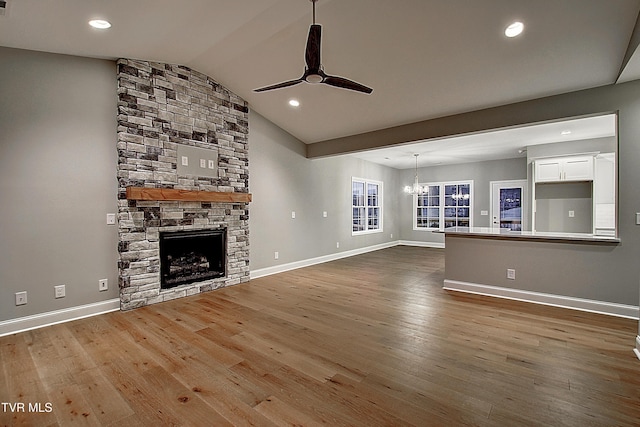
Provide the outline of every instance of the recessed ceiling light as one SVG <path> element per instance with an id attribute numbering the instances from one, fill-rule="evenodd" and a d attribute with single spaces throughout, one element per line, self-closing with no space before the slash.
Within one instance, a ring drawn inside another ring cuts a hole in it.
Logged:
<path id="1" fill-rule="evenodd" d="M 300 103 L 299 101 L 295 99 L 291 99 L 290 101 L 289 99 L 289 105 L 293 107 L 297 107 L 301 104 Z"/>
<path id="2" fill-rule="evenodd" d="M 105 20 L 97 19 L 89 21 L 89 25 L 93 27 L 93 28 L 102 29 L 107 29 L 111 27 L 111 23 Z"/>
<path id="3" fill-rule="evenodd" d="M 507 27 L 504 32 L 506 36 L 511 38 L 520 35 L 523 31 L 524 27 L 523 23 L 519 22 L 514 22 Z"/>

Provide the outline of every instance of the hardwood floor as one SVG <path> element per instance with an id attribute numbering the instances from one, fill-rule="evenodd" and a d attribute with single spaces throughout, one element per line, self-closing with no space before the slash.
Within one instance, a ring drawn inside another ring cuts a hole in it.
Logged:
<path id="1" fill-rule="evenodd" d="M 638 325 L 637 321 L 446 291 L 442 289 L 444 258 L 443 250 L 400 246 L 258 279 L 245 284 L 126 312 L 117 312 L 0 338 L 0 402 L 25 404 L 25 412 L 12 412 L 6 404 L 0 410 L 0 425 L 104 425 L 147 426 L 170 425 L 199 426 L 251 425 L 451 426 L 460 425 L 501 426 L 640 426 L 640 362 L 632 352 Z"/>

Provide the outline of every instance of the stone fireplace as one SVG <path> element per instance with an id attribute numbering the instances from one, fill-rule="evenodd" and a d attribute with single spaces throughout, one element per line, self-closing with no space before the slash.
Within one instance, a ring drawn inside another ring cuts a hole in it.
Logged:
<path id="1" fill-rule="evenodd" d="M 251 197 L 248 193 L 248 108 L 246 102 L 205 75 L 183 66 L 125 59 L 118 60 L 118 184 L 119 280 L 121 309 L 126 310 L 249 281 L 249 250 L 248 207 Z M 169 269 L 160 261 L 174 242 Z M 189 243 L 175 243 L 182 238 L 191 239 Z"/>

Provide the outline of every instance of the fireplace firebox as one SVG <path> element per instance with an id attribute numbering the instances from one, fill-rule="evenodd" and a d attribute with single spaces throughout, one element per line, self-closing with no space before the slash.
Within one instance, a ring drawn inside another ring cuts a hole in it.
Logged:
<path id="1" fill-rule="evenodd" d="M 202 281 L 226 276 L 226 228 L 209 230 L 197 230 L 166 232 L 160 232 L 160 254 L 161 288 L 166 289 L 185 284 Z"/>

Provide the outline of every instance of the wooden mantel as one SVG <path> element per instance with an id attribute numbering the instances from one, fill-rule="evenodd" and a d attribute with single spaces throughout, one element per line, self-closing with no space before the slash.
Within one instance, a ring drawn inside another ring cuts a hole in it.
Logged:
<path id="1" fill-rule="evenodd" d="M 249 193 L 204 191 L 161 188 L 127 187 L 126 192 L 127 199 L 132 200 L 161 201 L 195 201 L 206 202 L 235 203 L 242 202 L 247 203 L 251 202 L 253 196 Z"/>

